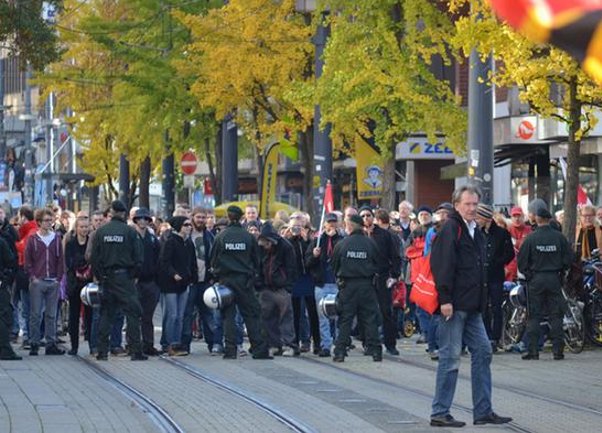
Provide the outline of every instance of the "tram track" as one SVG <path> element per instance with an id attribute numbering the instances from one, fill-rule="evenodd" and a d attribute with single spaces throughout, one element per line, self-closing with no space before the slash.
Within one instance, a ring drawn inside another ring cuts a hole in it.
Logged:
<path id="1" fill-rule="evenodd" d="M 539 394 L 510 385 L 495 383 L 494 385 L 496 389 L 498 389 L 513 393 L 539 401 L 548 403 L 580 412 L 602 417 L 602 410 L 587 406 L 585 406 L 562 400 L 550 397 L 543 396 Z M 424 364 L 420 362 L 407 359 L 402 357 L 389 355 L 384 355 L 384 359 L 394 362 L 411 366 L 425 370 L 436 372 L 437 368 L 433 365 Z M 465 374 L 458 374 L 459 379 L 470 381 L 470 377 Z"/>
<path id="2" fill-rule="evenodd" d="M 160 360 L 182 371 L 195 378 L 246 401 L 286 426 L 289 430 L 299 433 L 318 433 L 315 429 L 311 428 L 301 421 L 282 411 L 276 407 L 268 403 L 249 392 L 223 380 L 219 379 L 200 369 L 175 359 L 161 356 Z"/>
<path id="3" fill-rule="evenodd" d="M 158 404 L 138 390 L 112 375 L 94 361 L 78 356 L 79 361 L 83 363 L 98 376 L 102 380 L 116 389 L 127 398 L 132 400 L 150 419 L 160 432 L 165 433 L 185 433 L 185 430 Z"/>
<path id="4" fill-rule="evenodd" d="M 384 386 L 388 386 L 397 389 L 401 389 L 407 393 L 416 395 L 426 400 L 430 403 L 432 401 L 433 395 L 427 392 L 403 385 L 404 384 L 393 383 L 383 379 L 376 378 L 367 374 L 357 372 L 340 367 L 334 364 L 328 363 L 307 357 L 301 357 L 297 359 L 323 366 L 327 368 L 335 370 L 350 377 L 358 378 L 374 382 Z M 524 427 L 513 421 L 513 422 L 503 426 L 505 429 L 521 433 L 536 433 L 534 431 Z M 472 415 L 472 408 L 460 404 L 454 403 L 452 406 L 455 410 Z"/>

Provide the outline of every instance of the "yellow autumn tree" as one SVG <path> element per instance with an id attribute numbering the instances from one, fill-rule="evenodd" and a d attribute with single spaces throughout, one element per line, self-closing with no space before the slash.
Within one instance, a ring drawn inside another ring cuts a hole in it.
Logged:
<path id="1" fill-rule="evenodd" d="M 448 17 L 430 0 L 395 1 L 389 0 L 360 0 L 353 2 L 330 0 L 324 3 L 338 13 L 329 15 L 331 34 L 327 43 L 324 72 L 317 85 L 316 98 L 322 109 L 322 124 L 331 123 L 334 150 L 353 155 L 359 142 L 373 141 L 380 150 L 385 163 L 383 207 L 391 209 L 395 206 L 395 161 L 394 156 L 396 144 L 412 134 L 425 133 L 434 140 L 434 135 L 445 134 L 446 144 L 458 154 L 463 154 L 465 150 L 466 117 L 448 82 L 437 78 L 429 69 L 433 56 L 440 56 L 449 66 L 451 59 L 447 53 L 446 37 L 454 29 Z"/>
<path id="2" fill-rule="evenodd" d="M 564 52 L 550 45 L 533 43 L 494 17 L 487 2 L 483 0 L 451 0 L 450 11 L 454 13 L 467 10 L 470 3 L 471 14 L 465 14 L 456 20 L 454 36 L 449 39 L 453 45 L 468 53 L 474 47 L 481 53 L 492 53 L 498 64 L 491 77 L 492 83 L 502 86 L 518 86 L 521 101 L 528 103 L 531 111 L 545 117 L 553 119 L 565 125 L 568 132 L 567 178 L 565 183 L 563 232 L 570 239 L 574 239 L 577 219 L 577 189 L 578 185 L 580 144 L 598 121 L 597 114 L 602 106 L 602 89 L 585 74 L 574 59 Z"/>
<path id="3" fill-rule="evenodd" d="M 197 77 L 191 86 L 191 91 L 197 98 L 201 106 L 215 110 L 216 119 L 220 120 L 229 115 L 233 115 L 237 124 L 241 127 L 249 140 L 261 149 L 273 141 L 281 141 L 297 132 L 307 129 L 313 113 L 312 108 L 290 104 L 284 96 L 294 82 L 304 80 L 312 60 L 313 47 L 310 38 L 313 31 L 294 10 L 294 0 L 271 1 L 259 0 L 232 0 L 222 7 L 210 10 L 204 16 L 175 12 L 177 16 L 192 33 L 192 43 L 187 46 L 185 58 L 177 64 L 181 73 Z"/>
<path id="4" fill-rule="evenodd" d="M 169 152 L 177 152 L 199 146 L 203 139 L 214 132 L 213 124 L 206 124 L 206 116 L 188 91 L 188 83 L 182 78 L 178 79 L 172 61 L 181 55 L 181 47 L 187 41 L 188 33 L 172 18 L 171 11 L 181 3 L 183 10 L 198 13 L 209 5 L 193 5 L 185 0 L 172 2 L 167 6 L 161 0 L 94 0 L 83 2 L 76 0 L 66 0 L 63 12 L 59 15 L 57 27 L 64 50 L 61 61 L 53 64 L 37 79 L 47 93 L 56 92 L 61 109 L 75 113 L 70 119 L 73 135 L 85 147 L 82 166 L 87 172 L 95 176 L 97 184 L 103 183 L 115 194 L 114 181 L 118 173 L 118 159 L 120 154 L 125 154 L 129 160 L 133 191 L 143 163 L 149 157 L 153 167 Z M 171 138 L 171 146 L 169 150 L 165 146 L 166 130 Z"/>

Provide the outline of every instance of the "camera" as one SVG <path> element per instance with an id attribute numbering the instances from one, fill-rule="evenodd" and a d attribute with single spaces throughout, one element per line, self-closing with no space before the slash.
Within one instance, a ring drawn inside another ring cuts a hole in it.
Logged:
<path id="1" fill-rule="evenodd" d="M 294 227 L 291 227 L 291 233 L 295 236 L 297 236 L 301 234 L 301 227 L 296 226 L 292 226 Z"/>

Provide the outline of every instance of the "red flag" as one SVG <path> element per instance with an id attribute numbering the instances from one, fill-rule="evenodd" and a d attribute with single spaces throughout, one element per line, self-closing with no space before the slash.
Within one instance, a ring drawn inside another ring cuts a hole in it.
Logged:
<path id="1" fill-rule="evenodd" d="M 331 182 L 329 180 L 326 185 L 324 197 L 324 208 L 326 213 L 330 213 L 334 211 L 334 202 Z"/>
<path id="2" fill-rule="evenodd" d="M 490 0 L 494 12 L 511 26 L 536 42 L 549 42 L 566 51 L 577 60 L 588 73 L 598 82 L 602 83 L 602 20 L 602 0 Z"/>
<path id="3" fill-rule="evenodd" d="M 593 204 L 587 195 L 584 189 L 580 184 L 578 187 L 577 194 L 577 198 L 578 206 L 591 205 Z"/>

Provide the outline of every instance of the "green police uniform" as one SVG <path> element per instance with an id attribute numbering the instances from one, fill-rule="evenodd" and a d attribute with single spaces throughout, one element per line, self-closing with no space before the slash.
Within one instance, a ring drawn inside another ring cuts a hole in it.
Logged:
<path id="1" fill-rule="evenodd" d="M 5 240 L 0 237 L 0 359 L 6 360 L 13 359 L 21 359 L 14 352 L 10 344 L 10 333 L 13 321 L 13 311 L 11 303 L 10 286 L 17 266 L 16 259 Z"/>
<path id="2" fill-rule="evenodd" d="M 570 246 L 566 238 L 558 231 L 547 225 L 543 225 L 527 237 L 521 246 L 518 256 L 518 270 L 526 276 L 528 283 L 527 287 L 529 311 L 529 318 L 527 328 L 527 333 L 529 341 L 529 354 L 538 355 L 538 344 L 540 336 L 540 324 L 544 310 L 548 312 L 554 353 L 562 354 L 564 347 L 562 325 L 562 318 L 566 307 L 564 298 L 561 291 L 561 272 L 570 266 L 572 259 L 572 254 Z"/>
<path id="3" fill-rule="evenodd" d="M 217 278 L 220 283 L 228 287 L 234 292 L 235 302 L 222 310 L 224 320 L 225 358 L 236 358 L 236 347 L 235 308 L 236 304 L 245 322 L 254 358 L 266 357 L 268 352 L 265 339 L 262 333 L 260 319 L 260 306 L 254 288 L 255 279 L 259 269 L 259 260 L 260 254 L 258 245 L 254 237 L 250 234 L 238 223 L 231 223 L 228 227 L 217 235 L 211 254 L 211 262 L 212 272 Z"/>
<path id="4" fill-rule="evenodd" d="M 339 284 L 339 290 L 337 301 L 339 312 L 338 324 L 339 332 L 335 343 L 334 356 L 335 361 L 342 361 L 346 353 L 346 344 L 349 340 L 353 319 L 357 314 L 360 327 L 365 331 L 365 343 L 367 351 L 372 354 L 374 360 L 379 362 L 382 358 L 382 347 L 379 342 L 378 329 L 378 323 L 379 307 L 374 283 L 377 270 L 377 262 L 378 252 L 375 243 L 363 234 L 363 230 L 356 230 L 337 244 L 333 253 L 333 268 Z"/>
<path id="5" fill-rule="evenodd" d="M 141 354 L 140 317 L 142 312 L 134 279 L 135 274 L 140 268 L 143 262 L 143 251 L 141 242 L 135 230 L 127 225 L 123 219 L 114 215 L 111 222 L 100 228 L 95 233 L 91 259 L 94 274 L 102 284 L 103 293 L 102 298 L 98 345 L 99 359 L 107 356 L 109 341 L 109 335 L 117 313 L 121 308 L 127 319 L 127 327 L 126 332 L 132 355 Z"/>

